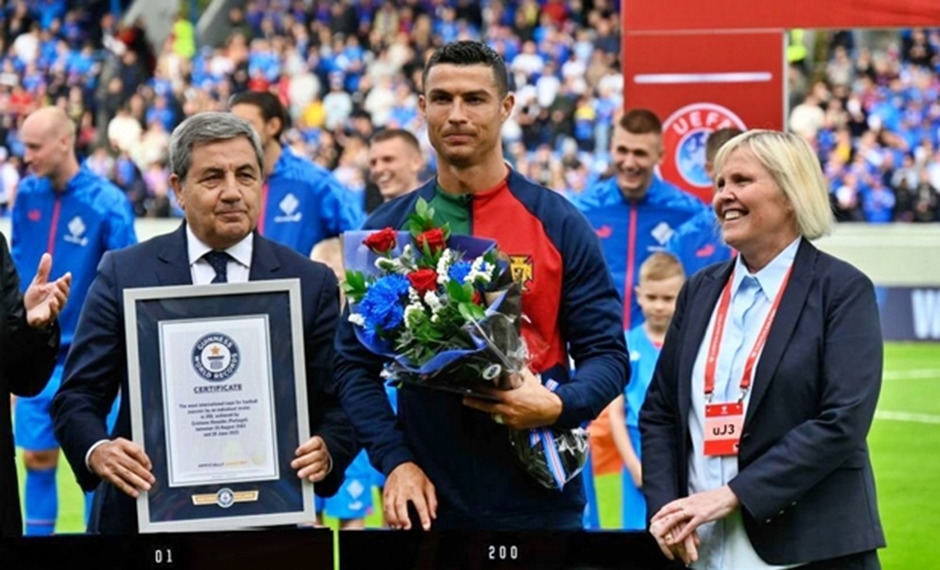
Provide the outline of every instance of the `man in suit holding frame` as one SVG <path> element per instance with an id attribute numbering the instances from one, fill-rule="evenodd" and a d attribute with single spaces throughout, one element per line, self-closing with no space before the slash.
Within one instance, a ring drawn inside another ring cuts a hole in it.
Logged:
<path id="1" fill-rule="evenodd" d="M 324 497 L 335 493 L 356 450 L 352 432 L 336 399 L 332 384 L 332 338 L 338 316 L 339 294 L 336 277 L 330 269 L 259 235 L 256 230 L 264 161 L 259 137 L 249 123 L 229 113 L 199 113 L 182 122 L 172 134 L 169 148 L 170 182 L 186 218 L 177 230 L 124 250 L 109 253 L 102 260 L 82 312 L 65 369 L 65 380 L 52 405 L 56 434 L 83 490 L 97 489 L 88 531 L 105 534 L 136 533 L 138 529 L 134 498 L 155 483 L 150 460 L 140 446 L 131 440 L 129 405 L 122 399 L 115 428 L 109 436 L 105 428 L 105 417 L 118 388 L 125 392 L 128 384 L 122 296 L 125 288 L 299 278 L 301 283 L 308 402 L 312 437 L 298 447 L 292 465 L 298 476 L 317 483 L 316 492 Z"/>

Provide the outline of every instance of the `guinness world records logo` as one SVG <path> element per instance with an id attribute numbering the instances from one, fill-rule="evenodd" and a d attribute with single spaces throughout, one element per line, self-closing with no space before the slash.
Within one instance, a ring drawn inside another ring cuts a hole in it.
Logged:
<path id="1" fill-rule="evenodd" d="M 222 333 L 210 333 L 200 338 L 195 344 L 193 348 L 191 361 L 194 369 L 199 376 L 207 381 L 218 382 L 225 381 L 235 373 L 240 363 L 240 353 L 237 345 L 231 337 Z"/>
<path id="2" fill-rule="evenodd" d="M 720 105 L 712 103 L 693 103 L 677 110 L 663 122 L 663 144 L 666 151 L 661 166 L 662 176 L 667 180 L 700 190 L 707 190 L 711 188 L 711 182 L 705 170 L 705 143 L 711 132 L 722 128 L 735 127 L 742 130 L 746 129 L 744 122 L 732 111 Z"/>

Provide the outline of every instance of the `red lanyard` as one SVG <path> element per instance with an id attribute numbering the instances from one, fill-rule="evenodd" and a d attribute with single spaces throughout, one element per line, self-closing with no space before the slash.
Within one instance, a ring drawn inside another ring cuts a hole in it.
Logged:
<path id="1" fill-rule="evenodd" d="M 731 289 L 734 276 L 733 270 L 722 292 L 707 355 L 704 387 L 706 402 L 710 401 L 715 388 L 715 373 L 718 355 L 731 298 Z M 746 361 L 740 384 L 742 401 L 750 385 L 752 373 L 758 357 L 767 339 L 772 324 L 788 282 L 792 269 L 792 264 L 783 279 L 780 289 L 761 328 L 754 345 L 750 352 Z"/>

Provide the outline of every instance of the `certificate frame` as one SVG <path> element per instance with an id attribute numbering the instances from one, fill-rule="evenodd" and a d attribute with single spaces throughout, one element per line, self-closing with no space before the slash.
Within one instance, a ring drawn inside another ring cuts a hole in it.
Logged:
<path id="1" fill-rule="evenodd" d="M 314 521 L 313 484 L 297 477 L 290 465 L 297 447 L 310 437 L 300 279 L 284 279 L 227 284 L 168 286 L 125 289 L 123 297 L 128 375 L 128 395 L 132 438 L 149 456 L 156 481 L 149 492 L 141 492 L 136 501 L 139 533 L 236 530 L 249 528 L 310 523 Z M 213 456 L 233 448 L 253 461 L 210 461 L 195 463 L 193 457 Z M 202 366 L 210 349 L 220 352 L 228 355 L 221 368 Z M 255 472 L 230 466 L 262 464 Z M 258 437 L 247 437 L 233 426 Z M 241 445 L 255 448 L 242 452 Z M 172 469 L 176 482 L 170 486 Z"/>

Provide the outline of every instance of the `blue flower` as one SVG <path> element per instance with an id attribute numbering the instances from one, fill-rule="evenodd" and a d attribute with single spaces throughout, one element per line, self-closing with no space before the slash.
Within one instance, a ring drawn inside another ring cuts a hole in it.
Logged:
<path id="1" fill-rule="evenodd" d="M 462 285 L 464 284 L 471 269 L 471 264 L 465 261 L 460 261 L 453 264 L 448 271 L 448 277 L 452 280 Z"/>
<path id="2" fill-rule="evenodd" d="M 404 310 L 401 301 L 402 296 L 407 295 L 409 287 L 409 281 L 404 276 L 393 274 L 379 278 L 368 290 L 359 304 L 359 311 L 365 321 L 364 327 L 367 337 L 372 338 L 377 329 L 388 330 L 396 328 L 402 323 Z"/>

